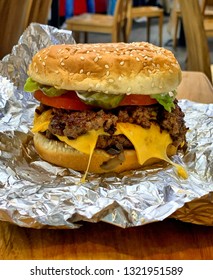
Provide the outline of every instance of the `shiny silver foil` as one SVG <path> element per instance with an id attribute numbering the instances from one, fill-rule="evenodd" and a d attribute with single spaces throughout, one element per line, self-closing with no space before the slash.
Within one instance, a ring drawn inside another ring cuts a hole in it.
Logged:
<path id="1" fill-rule="evenodd" d="M 71 32 L 64 30 L 59 30 L 49 26 L 35 24 L 31 24 L 21 37 L 18 45 L 14 47 L 12 53 L 4 58 L 0 63 L 0 214 L 0 219 L 25 227 L 36 228 L 79 228 L 84 221 L 91 222 L 103 221 L 123 228 L 142 225 L 163 220 L 168 217 L 173 217 L 188 222 L 212 225 L 213 221 L 212 193 L 213 187 L 213 104 L 208 105 L 195 103 L 185 100 L 179 102 L 182 109 L 185 113 L 185 119 L 189 130 L 187 134 L 188 148 L 185 155 L 181 154 L 174 156 L 172 160 L 185 166 L 190 177 L 185 180 L 179 177 L 173 167 L 167 164 L 156 165 L 152 168 L 136 170 L 119 174 L 108 173 L 104 175 L 88 174 L 86 183 L 80 183 L 82 174 L 73 170 L 54 166 L 40 159 L 33 146 L 31 129 L 35 107 L 39 104 L 33 99 L 32 95 L 23 91 L 23 86 L 27 77 L 27 69 L 32 57 L 38 50 L 51 44 L 74 43 Z"/>

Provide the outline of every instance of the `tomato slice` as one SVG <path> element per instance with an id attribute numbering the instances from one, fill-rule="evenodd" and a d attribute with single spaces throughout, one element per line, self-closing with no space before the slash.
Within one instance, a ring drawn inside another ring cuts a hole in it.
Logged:
<path id="1" fill-rule="evenodd" d="M 75 91 L 70 91 L 60 96 L 50 97 L 44 94 L 41 90 L 38 90 L 34 92 L 34 97 L 43 104 L 49 106 L 57 108 L 65 109 L 70 110 L 89 110 L 95 107 L 91 106 L 93 105 L 88 105 L 81 101 L 77 95 Z M 155 104 L 158 102 L 156 100 L 147 95 L 132 94 L 130 95 L 126 95 L 119 105 L 119 106 L 136 105 L 150 105 Z"/>
<path id="2" fill-rule="evenodd" d="M 70 91 L 60 96 L 50 97 L 46 95 L 40 90 L 34 92 L 34 97 L 43 104 L 46 105 L 57 108 L 65 109 L 70 110 L 88 110 L 92 108 L 94 108 L 93 107 L 84 103 L 79 99 L 77 95 L 74 91 Z"/>
<path id="3" fill-rule="evenodd" d="M 148 95 L 132 94 L 128 95 L 126 95 L 119 105 L 119 106 L 136 105 L 149 105 L 156 104 L 157 102 L 157 100 L 152 98 Z"/>

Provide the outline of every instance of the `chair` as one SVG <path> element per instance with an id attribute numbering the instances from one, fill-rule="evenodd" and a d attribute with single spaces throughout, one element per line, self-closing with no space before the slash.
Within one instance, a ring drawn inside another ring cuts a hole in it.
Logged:
<path id="1" fill-rule="evenodd" d="M 192 71 L 199 71 L 205 73 L 208 78 L 212 83 L 212 75 L 211 70 L 210 59 L 208 43 L 206 33 L 204 29 L 203 18 L 199 4 L 197 0 L 191 0 L 189 5 L 187 0 L 180 0 L 180 9 L 182 17 L 187 50 L 187 70 Z"/>
<path id="2" fill-rule="evenodd" d="M 213 17 L 213 0 L 199 0 L 201 1 L 200 6 L 201 4 L 201 8 L 202 14 L 204 14 L 206 18 L 211 17 Z"/>
<path id="3" fill-rule="evenodd" d="M 202 15 L 203 15 L 204 27 L 207 37 L 213 37 L 213 0 L 196 0 L 199 2 Z M 173 48 L 175 49 L 177 46 L 177 36 L 179 24 L 181 17 L 180 4 L 180 0 L 175 0 L 173 6 L 173 8 L 171 12 L 170 23 L 170 29 L 172 29 L 172 25 L 174 30 L 170 30 L 170 33 L 173 33 Z"/>
<path id="4" fill-rule="evenodd" d="M 204 27 L 206 34 L 208 38 L 213 37 L 213 0 L 203 0 L 203 8 L 202 6 L 204 17 Z"/>
<path id="5" fill-rule="evenodd" d="M 11 52 L 13 46 L 18 43 L 19 37 L 20 37 L 27 26 L 31 7 L 32 5 L 32 0 L 27 0 L 29 1 L 23 0 L 1 0 L 0 3 L 0 27 L 1 25 L 0 32 L 0 59 L 4 58 L 3 57 Z"/>
<path id="6" fill-rule="evenodd" d="M 33 0 L 32 6 L 30 12 L 28 23 L 28 25 L 33 22 L 36 22 L 42 24 L 47 24 L 48 22 L 48 16 L 51 8 L 52 0 Z"/>
<path id="7" fill-rule="evenodd" d="M 172 34 L 173 48 L 176 49 L 177 45 L 177 37 L 179 25 L 179 22 L 181 18 L 181 13 L 179 4 L 179 0 L 174 0 L 172 9 L 171 9 L 169 21 L 168 26 L 168 32 Z"/>
<path id="8" fill-rule="evenodd" d="M 131 0 L 117 0 L 114 13 L 113 15 L 99 14 L 86 13 L 76 16 L 74 16 L 66 20 L 67 29 L 72 30 L 74 33 L 75 40 L 79 42 L 79 37 L 77 37 L 76 33 L 83 32 L 87 35 L 87 33 L 89 32 L 100 33 L 104 33 L 111 34 L 112 38 L 112 42 L 117 42 L 121 41 L 120 35 L 121 31 L 123 35 L 123 42 L 127 42 L 126 32 L 127 16 L 127 11 L 131 4 Z M 87 36 L 85 37 L 85 41 L 87 41 Z"/>
<path id="9" fill-rule="evenodd" d="M 146 27 L 147 35 L 147 40 L 149 43 L 150 39 L 150 31 L 151 19 L 154 18 L 158 18 L 158 22 L 159 38 L 159 45 L 162 46 L 162 32 L 164 15 L 164 11 L 163 9 L 158 7 L 159 6 L 141 6 L 133 7 L 133 4 L 131 8 L 129 11 L 130 14 L 129 14 L 128 18 L 130 18 L 127 28 L 127 37 L 129 37 L 129 35 L 132 29 L 132 23 L 133 19 L 140 18 L 144 17 L 147 18 L 147 29 Z"/>

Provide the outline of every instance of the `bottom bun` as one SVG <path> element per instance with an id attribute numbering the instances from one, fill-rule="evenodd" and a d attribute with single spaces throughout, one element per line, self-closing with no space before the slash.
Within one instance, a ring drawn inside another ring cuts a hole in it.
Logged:
<path id="1" fill-rule="evenodd" d="M 34 145 L 36 150 L 42 159 L 58 166 L 69 168 L 78 171 L 86 171 L 89 159 L 89 155 L 82 153 L 62 142 L 56 140 L 48 139 L 40 133 L 36 133 L 34 136 Z M 137 156 L 135 150 L 124 150 L 124 159 L 122 162 L 118 159 L 115 159 L 115 156 L 111 156 L 103 150 L 99 149 L 95 149 L 91 160 L 89 168 L 89 172 L 99 173 L 114 172 L 120 173 L 124 171 L 136 169 L 143 167 L 138 163 Z M 149 166 L 155 163 L 162 162 L 162 160 L 156 158 L 152 158 L 145 162 L 144 166 Z M 170 145 L 167 150 L 167 155 L 170 156 L 176 154 L 177 148 L 172 145 Z"/>

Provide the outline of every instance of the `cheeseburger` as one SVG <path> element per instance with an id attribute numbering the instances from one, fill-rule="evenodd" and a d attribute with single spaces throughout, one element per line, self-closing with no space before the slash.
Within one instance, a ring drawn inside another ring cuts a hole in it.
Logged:
<path id="1" fill-rule="evenodd" d="M 34 96 L 41 104 L 36 108 L 33 128 L 35 149 L 42 158 L 51 163 L 79 171 L 101 173 L 112 171 L 117 172 L 134 169 L 163 160 L 174 165 L 182 176 L 186 176 L 183 168 L 171 161 L 170 157 L 186 147 L 186 133 L 187 129 L 184 122 L 184 115 L 176 99 L 176 89 L 181 80 L 181 69 L 173 54 L 168 50 L 158 47 L 146 42 L 138 43 L 118 43 L 54 45 L 41 50 L 34 56 L 28 70 L 29 77 L 26 82 L 24 89 L 28 92 L 33 92 Z"/>

